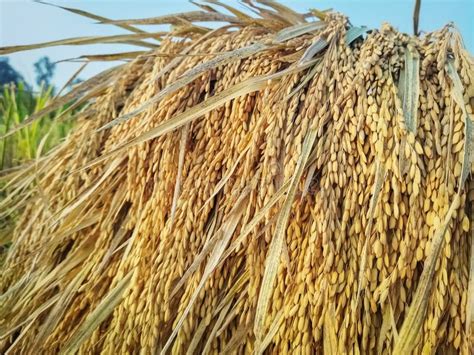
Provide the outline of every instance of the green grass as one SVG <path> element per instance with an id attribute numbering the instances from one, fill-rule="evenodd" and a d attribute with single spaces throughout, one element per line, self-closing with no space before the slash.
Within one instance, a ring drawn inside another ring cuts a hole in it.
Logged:
<path id="1" fill-rule="evenodd" d="M 44 154 L 66 136 L 72 125 L 70 121 L 66 119 L 69 112 L 64 115 L 61 119 L 57 119 L 64 111 L 67 107 L 63 107 L 22 129 L 7 138 L 0 140 L 0 171 L 16 166 L 36 158 L 43 138 L 46 140 L 40 153 Z M 52 88 L 40 88 L 39 92 L 32 92 L 21 83 L 17 86 L 11 85 L 5 85 L 0 92 L 0 134 L 6 133 L 14 127 L 20 124 L 30 115 L 44 108 L 53 97 Z"/>
<path id="2" fill-rule="evenodd" d="M 0 177 L 9 169 L 32 161 L 37 157 L 46 153 L 66 136 L 74 124 L 68 119 L 72 111 L 64 112 L 69 106 L 65 106 L 34 122 L 6 138 L 0 140 Z M 26 86 L 20 83 L 16 86 L 12 84 L 0 87 L 0 135 L 4 134 L 21 123 L 31 115 L 47 106 L 53 98 L 53 88 L 42 88 L 37 92 L 33 92 Z M 0 266 L 10 245 L 11 232 L 21 207 L 18 211 L 11 211 L 5 215 L 4 211 L 0 211 Z M 9 193 L 5 189 L 6 180 L 0 179 L 0 203 Z"/>

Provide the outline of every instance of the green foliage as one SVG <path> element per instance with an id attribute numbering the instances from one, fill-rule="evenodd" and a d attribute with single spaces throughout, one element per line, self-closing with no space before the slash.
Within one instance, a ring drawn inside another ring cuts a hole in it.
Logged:
<path id="1" fill-rule="evenodd" d="M 54 75 L 56 64 L 50 61 L 49 57 L 45 56 L 37 61 L 34 65 L 36 76 L 36 82 L 39 87 L 43 85 L 50 88 L 52 79 Z"/>
<path id="2" fill-rule="evenodd" d="M 24 80 L 23 76 L 10 65 L 9 60 L 7 57 L 0 57 L 0 86 L 6 84 L 11 83 L 15 83 L 24 82 Z"/>
<path id="3" fill-rule="evenodd" d="M 47 152 L 63 138 L 68 133 L 72 123 L 63 119 L 59 120 L 55 119 L 67 108 L 63 107 L 45 116 L 40 120 L 33 122 L 31 125 L 0 141 L 0 171 L 6 169 L 10 168 L 37 157 L 41 142 L 44 137 L 45 141 L 41 153 Z M 41 87 L 39 92 L 31 92 L 22 82 L 17 85 L 5 85 L 0 93 L 0 134 L 5 133 L 13 127 L 20 124 L 30 115 L 44 108 L 52 97 L 52 89 Z"/>
<path id="4" fill-rule="evenodd" d="M 67 119 L 72 113 L 64 112 L 68 106 L 63 106 L 29 125 L 10 136 L 0 140 L 0 177 L 9 169 L 33 160 L 38 156 L 46 153 L 57 144 L 67 135 L 73 123 Z M 53 98 L 52 87 L 46 88 L 41 86 L 39 92 L 33 92 L 28 85 L 22 82 L 0 86 L 0 135 L 20 124 L 27 118 L 45 107 Z M 11 230 L 20 210 L 16 208 L 10 211 L 0 211 L 0 266 L 10 243 Z M 0 179 L 0 202 L 6 197 L 5 181 Z"/>

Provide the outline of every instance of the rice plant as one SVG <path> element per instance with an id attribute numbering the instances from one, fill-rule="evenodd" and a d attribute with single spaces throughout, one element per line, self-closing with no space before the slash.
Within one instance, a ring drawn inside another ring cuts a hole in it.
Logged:
<path id="1" fill-rule="evenodd" d="M 129 31 L 120 36 L 71 39 L 40 44 L 0 48 L 0 54 L 60 44 L 131 42 L 147 50 L 111 56 L 128 60 L 84 82 L 25 120 L 10 127 L 4 138 L 17 134 L 65 104 L 85 106 L 74 115 L 75 125 L 70 135 L 50 153 L 9 175 L 8 183 L 12 191 L 0 207 L 22 209 L 0 272 L 0 351 L 16 353 L 145 354 L 246 353 L 289 354 L 431 354 L 472 353 L 474 308 L 474 215 L 473 144 L 474 62 L 452 24 L 417 37 L 401 33 L 387 23 L 377 30 L 354 26 L 342 13 L 312 10 L 302 14 L 271 0 L 242 1 L 251 11 L 244 12 L 217 0 L 199 3 L 196 11 L 146 19 L 112 20 L 75 9 L 64 9 Z M 137 25 L 172 24 L 169 32 L 145 32 Z M 105 60 L 111 57 L 83 55 L 84 60 Z"/>
<path id="2" fill-rule="evenodd" d="M 46 154 L 64 138 L 70 130 L 73 123 L 68 121 L 69 115 L 66 104 L 25 128 L 0 141 L 0 201 L 11 198 L 15 191 L 8 188 L 7 179 L 3 175 L 8 175 L 10 171 L 23 165 L 31 164 L 42 155 Z M 52 87 L 46 88 L 41 86 L 38 92 L 34 92 L 22 82 L 13 84 L 3 86 L 0 96 L 0 134 L 6 134 L 12 127 L 23 124 L 32 115 L 44 109 L 53 98 Z M 19 205 L 19 208 L 11 208 L 1 212 L 0 217 L 0 266 L 11 243 L 12 230 L 16 220 L 21 213 L 22 209 Z"/>
<path id="3" fill-rule="evenodd" d="M 67 115 L 60 121 L 55 118 L 60 115 L 68 108 L 64 106 L 45 116 L 40 120 L 34 122 L 26 128 L 0 141 L 0 171 L 11 168 L 20 164 L 25 163 L 37 158 L 40 148 L 45 153 L 58 143 L 70 130 L 72 123 L 67 120 Z M 22 83 L 17 84 L 5 85 L 0 95 L 0 131 L 3 134 L 7 133 L 12 127 L 20 125 L 32 115 L 44 109 L 52 99 L 52 87 L 48 88 L 40 87 L 39 92 L 33 92 Z M 46 140 L 41 144 L 42 139 Z"/>

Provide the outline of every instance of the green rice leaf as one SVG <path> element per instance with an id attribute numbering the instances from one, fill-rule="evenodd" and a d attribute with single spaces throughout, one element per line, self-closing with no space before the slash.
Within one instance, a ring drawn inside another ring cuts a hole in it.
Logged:
<path id="1" fill-rule="evenodd" d="M 464 151 L 462 163 L 462 170 L 459 183 L 459 190 L 463 189 L 465 183 L 470 171 L 474 156 L 474 122 L 473 124 L 474 117 L 467 112 L 463 97 L 463 86 L 460 78 L 454 65 L 454 60 L 448 60 L 447 70 L 448 74 L 452 81 L 453 87 L 451 92 L 454 100 L 460 108 L 464 118 Z"/>
<path id="2" fill-rule="evenodd" d="M 347 31 L 346 35 L 346 39 L 345 41 L 347 45 L 349 45 L 355 40 L 361 36 L 368 31 L 368 28 L 365 26 L 358 27 L 352 26 Z"/>
<path id="3" fill-rule="evenodd" d="M 416 134 L 418 123 L 417 115 L 419 102 L 420 83 L 419 76 L 419 66 L 420 64 L 419 55 L 416 49 L 409 47 L 405 52 L 405 66 L 400 76 L 401 101 L 402 100 L 405 124 L 408 131 Z"/>
<path id="4" fill-rule="evenodd" d="M 53 100 L 50 104 L 26 118 L 20 123 L 10 129 L 5 133 L 0 136 L 0 139 L 5 139 L 21 129 L 30 125 L 46 115 L 51 113 L 69 103 L 76 100 L 80 100 L 86 98 L 88 94 L 100 92 L 101 89 L 107 87 L 114 81 L 114 74 L 117 74 L 123 66 L 116 66 L 116 67 L 109 69 L 81 83 L 66 94 Z"/>

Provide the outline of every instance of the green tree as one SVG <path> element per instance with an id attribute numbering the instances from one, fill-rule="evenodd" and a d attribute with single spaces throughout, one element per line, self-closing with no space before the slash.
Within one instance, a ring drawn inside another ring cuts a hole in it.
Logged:
<path id="1" fill-rule="evenodd" d="M 24 82 L 22 75 L 18 72 L 10 65 L 9 60 L 8 58 L 4 57 L 0 57 L 0 86 L 4 86 L 2 85 L 12 83 L 18 84 L 20 82 Z"/>
<path id="2" fill-rule="evenodd" d="M 49 87 L 51 85 L 52 79 L 54 75 L 56 64 L 50 61 L 49 57 L 46 56 L 39 59 L 34 65 L 35 70 L 36 74 L 36 82 L 38 86 L 45 85 L 45 87 Z"/>

